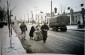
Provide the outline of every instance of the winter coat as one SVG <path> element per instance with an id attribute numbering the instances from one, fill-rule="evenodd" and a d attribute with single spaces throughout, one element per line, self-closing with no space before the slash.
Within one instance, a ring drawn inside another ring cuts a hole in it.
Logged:
<path id="1" fill-rule="evenodd" d="M 46 25 L 42 25 L 41 27 L 42 33 L 42 35 L 46 35 L 47 37 L 47 32 L 49 29 L 50 28 Z"/>
<path id="2" fill-rule="evenodd" d="M 25 24 L 21 24 L 20 27 L 21 31 L 24 31 L 22 32 L 27 31 L 27 26 Z"/>
<path id="3" fill-rule="evenodd" d="M 32 37 L 34 36 L 34 32 L 35 30 L 34 26 L 32 26 L 30 31 L 29 36 Z"/>

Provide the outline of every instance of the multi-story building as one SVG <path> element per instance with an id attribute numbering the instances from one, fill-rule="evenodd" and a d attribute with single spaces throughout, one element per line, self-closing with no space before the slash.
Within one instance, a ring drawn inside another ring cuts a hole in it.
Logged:
<path id="1" fill-rule="evenodd" d="M 82 16 L 81 11 L 77 11 L 79 12 L 75 12 L 71 13 L 73 14 L 69 13 L 66 15 L 70 16 L 70 24 L 73 24 L 74 25 L 78 23 L 79 20 L 81 24 L 83 23 L 83 19 Z M 85 15 L 84 16 L 85 18 Z M 84 20 L 85 22 L 85 19 Z"/>

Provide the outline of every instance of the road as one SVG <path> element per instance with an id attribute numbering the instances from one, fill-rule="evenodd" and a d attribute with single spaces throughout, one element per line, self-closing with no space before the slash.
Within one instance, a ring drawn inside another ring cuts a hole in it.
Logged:
<path id="1" fill-rule="evenodd" d="M 31 25 L 27 24 L 26 23 L 28 30 L 26 33 L 27 35 L 26 34 L 26 39 L 25 43 L 29 45 L 31 45 L 31 47 L 29 48 L 31 48 L 33 53 L 51 53 L 64 54 L 81 54 L 82 53 L 83 55 L 84 47 L 84 32 L 75 31 L 69 30 L 66 32 L 57 32 L 50 30 L 48 32 L 48 37 L 46 43 L 43 43 L 43 41 L 38 41 L 30 40 L 29 33 L 30 29 L 32 25 L 30 24 Z"/>

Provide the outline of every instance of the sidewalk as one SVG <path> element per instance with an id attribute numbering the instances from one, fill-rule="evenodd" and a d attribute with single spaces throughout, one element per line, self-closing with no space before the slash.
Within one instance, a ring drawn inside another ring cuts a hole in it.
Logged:
<path id="1" fill-rule="evenodd" d="M 83 28 L 78 28 L 78 26 L 76 25 L 68 25 L 67 28 L 68 30 L 79 31 L 85 32 L 85 27 Z"/>
<path id="2" fill-rule="evenodd" d="M 0 35 L 1 41 L 0 45 L 2 46 L 0 46 L 2 49 L 0 52 L 2 51 L 2 55 L 25 55 L 26 53 L 22 45 L 21 44 L 21 43 L 19 39 L 13 29 L 12 30 L 12 44 L 13 48 L 9 48 L 10 46 L 10 41 L 8 29 L 8 26 L 4 26 L 1 30 L 0 28 Z"/>

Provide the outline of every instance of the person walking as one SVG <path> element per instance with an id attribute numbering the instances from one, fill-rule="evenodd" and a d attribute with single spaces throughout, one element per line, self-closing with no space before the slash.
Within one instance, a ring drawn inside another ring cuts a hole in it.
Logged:
<path id="1" fill-rule="evenodd" d="M 26 36 L 27 27 L 23 21 L 20 26 L 21 32 L 21 34 L 25 34 L 24 35 L 22 38 L 24 41 Z"/>
<path id="2" fill-rule="evenodd" d="M 29 33 L 30 39 L 33 39 L 34 35 L 35 28 L 33 27 L 35 26 L 32 26 L 30 32 Z"/>
<path id="3" fill-rule="evenodd" d="M 43 39 L 44 44 L 45 43 L 47 39 L 47 32 L 49 29 L 48 25 L 45 23 L 43 23 L 45 24 L 41 26 L 41 28 Z"/>

